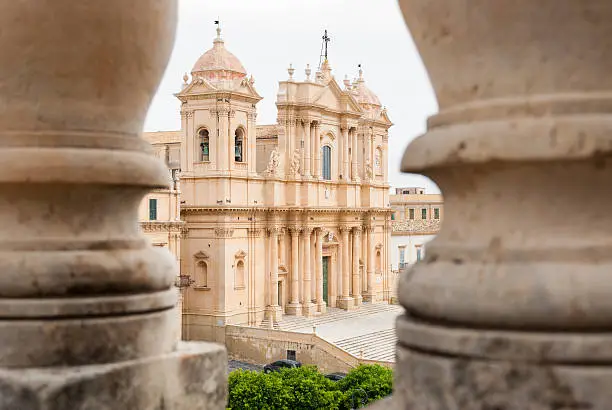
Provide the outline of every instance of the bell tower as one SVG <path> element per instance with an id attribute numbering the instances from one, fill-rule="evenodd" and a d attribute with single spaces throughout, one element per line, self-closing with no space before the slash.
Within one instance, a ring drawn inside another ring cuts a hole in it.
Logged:
<path id="1" fill-rule="evenodd" d="M 256 104 L 263 98 L 255 91 L 253 76 L 247 77 L 247 72 L 237 57 L 227 50 L 217 21 L 217 35 L 213 42 L 213 47 L 202 55 L 196 62 L 191 71 L 191 79 L 188 73 L 184 75 L 182 89 L 176 96 L 181 102 L 181 125 L 183 136 L 181 147 L 181 177 L 185 204 L 214 205 L 233 203 L 231 181 L 232 177 L 248 178 L 256 175 Z"/>

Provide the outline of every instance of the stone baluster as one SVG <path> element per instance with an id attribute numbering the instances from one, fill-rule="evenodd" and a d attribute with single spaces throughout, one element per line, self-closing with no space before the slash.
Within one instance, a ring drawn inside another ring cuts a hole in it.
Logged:
<path id="1" fill-rule="evenodd" d="M 612 253 L 612 192 L 609 187 L 612 176 L 610 125 L 612 106 L 612 8 L 607 0 L 580 1 L 518 0 L 511 3 L 480 0 L 400 0 L 401 8 L 435 89 L 440 112 L 429 119 L 427 134 L 413 141 L 403 157 L 402 170 L 425 174 L 439 185 L 445 197 L 445 221 L 436 239 L 428 244 L 424 263 L 418 263 L 400 281 L 399 298 L 408 313 L 398 319 L 397 377 L 394 387 L 398 409 L 498 409 L 513 410 L 562 408 L 606 410 L 612 401 L 612 335 L 612 285 L 609 260 Z"/>
<path id="2" fill-rule="evenodd" d="M 164 164 L 153 156 L 149 145 L 139 137 L 147 110 L 161 77 L 173 45 L 177 11 L 175 0 L 157 0 L 154 7 L 146 0 L 71 1 L 57 0 L 50 2 L 0 0 L 0 108 L 0 161 L 4 166 L 0 179 L 0 375 L 0 409 L 122 409 L 187 408 L 224 409 L 227 360 L 223 347 L 204 343 L 180 343 L 179 315 L 174 281 L 178 271 L 174 258 L 164 249 L 151 247 L 140 232 L 137 220 L 138 205 L 148 190 L 168 187 L 168 172 Z"/>
<path id="3" fill-rule="evenodd" d="M 278 273 L 279 269 L 278 260 L 279 262 L 278 253 L 278 245 L 280 228 L 276 227 L 269 228 L 270 235 L 269 239 L 270 243 L 270 303 L 268 307 L 267 306 L 268 317 L 271 322 L 278 321 L 282 318 L 282 312 L 279 303 L 278 293 L 279 287 L 279 278 Z"/>

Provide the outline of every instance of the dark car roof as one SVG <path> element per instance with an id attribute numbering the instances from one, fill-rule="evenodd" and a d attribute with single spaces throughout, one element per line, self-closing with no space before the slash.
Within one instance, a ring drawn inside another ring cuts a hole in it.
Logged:
<path id="1" fill-rule="evenodd" d="M 300 365 L 300 362 L 292 360 L 286 359 L 281 359 L 276 361 L 273 363 L 281 362 L 294 365 Z"/>

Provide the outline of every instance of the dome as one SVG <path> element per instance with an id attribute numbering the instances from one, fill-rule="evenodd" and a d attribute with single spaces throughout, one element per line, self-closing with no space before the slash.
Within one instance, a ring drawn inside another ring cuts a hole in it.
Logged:
<path id="1" fill-rule="evenodd" d="M 369 89 L 365 84 L 365 80 L 363 78 L 363 73 L 361 69 L 359 71 L 359 77 L 354 84 L 354 88 L 356 92 L 355 97 L 358 103 L 366 108 L 381 107 L 381 103 L 379 99 L 376 94 Z"/>
<path id="2" fill-rule="evenodd" d="M 245 77 L 247 73 L 244 67 L 238 58 L 226 49 L 223 41 L 220 35 L 221 30 L 217 27 L 217 37 L 213 42 L 213 48 L 205 52 L 195 63 L 192 70 L 192 75 L 196 76 L 200 76 L 210 81 L 233 79 L 240 79 Z"/>

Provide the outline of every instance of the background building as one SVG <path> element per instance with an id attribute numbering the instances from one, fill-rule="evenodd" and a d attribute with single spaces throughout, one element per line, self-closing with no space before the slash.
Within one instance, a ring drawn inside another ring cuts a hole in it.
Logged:
<path id="1" fill-rule="evenodd" d="M 425 244 L 434 238 L 438 232 L 444 215 L 442 194 L 426 194 L 424 188 L 414 187 L 396 188 L 394 195 L 390 195 L 390 204 L 392 211 L 391 265 L 393 271 L 397 271 L 422 259 L 425 254 Z"/>
<path id="2" fill-rule="evenodd" d="M 326 312 L 327 306 L 353 310 L 362 304 L 388 301 L 390 297 L 390 263 L 391 220 L 387 167 L 388 128 L 392 125 L 377 96 L 367 88 L 361 69 L 357 78 L 337 84 L 327 58 L 315 73 L 307 66 L 304 81 L 295 80 L 293 67 L 288 68 L 289 79 L 280 82 L 277 98 L 278 124 L 256 125 L 256 105 L 261 99 L 241 62 L 226 49 L 219 30 L 211 48 L 199 58 L 176 96 L 181 102 L 181 131 L 145 133 L 144 137 L 167 162 L 174 181 L 171 189 L 152 193 L 144 200 L 141 210 L 144 230 L 154 243 L 169 247 L 179 260 L 183 285 L 191 284 L 183 290 L 183 333 L 189 339 L 224 340 L 224 326 L 231 324 L 256 325 L 265 319 L 277 323 L 285 315 L 317 316 Z M 162 224 L 177 217 L 178 208 L 182 222 Z M 159 225 L 162 233 L 153 231 L 151 227 Z"/>

